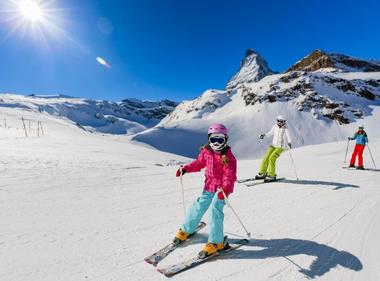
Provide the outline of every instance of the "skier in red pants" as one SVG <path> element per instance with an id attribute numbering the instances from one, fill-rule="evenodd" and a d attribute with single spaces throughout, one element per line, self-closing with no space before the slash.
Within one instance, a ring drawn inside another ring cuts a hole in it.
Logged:
<path id="1" fill-rule="evenodd" d="M 359 126 L 358 130 L 353 137 L 350 137 L 347 139 L 352 140 L 356 140 L 356 144 L 351 158 L 350 165 L 349 167 L 355 167 L 355 162 L 357 155 L 358 157 L 358 164 L 357 169 L 361 169 L 362 170 L 364 169 L 363 162 L 363 152 L 365 148 L 366 143 L 368 143 L 368 139 L 367 134 L 364 130 L 364 126 L 360 125 L 362 126 Z"/>

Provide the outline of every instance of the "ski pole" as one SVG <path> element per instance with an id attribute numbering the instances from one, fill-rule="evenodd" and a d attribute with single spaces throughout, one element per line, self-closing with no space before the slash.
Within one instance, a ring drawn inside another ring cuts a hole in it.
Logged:
<path id="1" fill-rule="evenodd" d="M 368 150 L 369 151 L 373 164 L 375 169 L 377 169 L 376 166 L 375 162 L 373 157 L 368 143 L 367 142 Z"/>
<path id="2" fill-rule="evenodd" d="M 260 145 L 264 150 L 265 148 L 261 140 L 263 139 L 258 138 L 258 141 Z"/>
<path id="3" fill-rule="evenodd" d="M 180 167 L 180 179 L 181 187 L 182 199 L 183 207 L 184 215 L 186 218 L 186 214 L 185 199 L 184 191 L 183 178 L 182 169 L 183 169 L 181 165 Z"/>
<path id="4" fill-rule="evenodd" d="M 293 166 L 297 181 L 299 180 L 297 173 L 295 164 L 291 153 L 291 149 L 287 150 L 289 151 L 290 159 L 291 157 L 292 166 Z"/>
<path id="5" fill-rule="evenodd" d="M 348 150 L 350 138 L 349 138 L 347 142 L 346 150 L 345 155 L 344 163 L 346 163 L 346 161 Z"/>
<path id="6" fill-rule="evenodd" d="M 230 208 L 245 231 L 248 238 L 251 238 L 251 233 L 249 232 L 248 231 L 241 220 L 236 212 L 231 205 L 224 191 L 222 190 L 224 189 L 219 189 L 222 193 L 224 197 L 224 199 L 228 207 Z"/>

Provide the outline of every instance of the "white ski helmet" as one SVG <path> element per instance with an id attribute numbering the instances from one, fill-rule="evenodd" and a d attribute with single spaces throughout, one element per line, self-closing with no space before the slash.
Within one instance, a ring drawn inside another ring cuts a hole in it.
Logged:
<path id="1" fill-rule="evenodd" d="M 286 119 L 281 115 L 280 114 L 277 118 L 277 125 L 281 127 L 285 126 L 286 122 Z"/>
<path id="2" fill-rule="evenodd" d="M 364 125 L 362 124 L 357 127 L 360 129 L 364 129 Z"/>

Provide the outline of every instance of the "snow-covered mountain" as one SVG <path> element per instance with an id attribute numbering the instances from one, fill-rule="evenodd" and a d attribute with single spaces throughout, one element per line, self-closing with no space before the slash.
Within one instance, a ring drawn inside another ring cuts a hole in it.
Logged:
<path id="1" fill-rule="evenodd" d="M 133 134 L 147 129 L 155 125 L 176 107 L 178 103 L 168 100 L 164 100 L 156 102 L 150 101 L 143 101 L 136 99 L 126 99 L 120 102 L 114 102 L 102 100 L 96 100 L 82 99 L 59 95 L 51 95 L 41 96 L 35 95 L 27 96 L 7 94 L 0 94 L 0 107 L 10 107 L 19 108 L 42 112 L 46 112 L 53 115 L 65 118 L 73 122 L 83 129 L 93 132 L 94 131 L 105 133 L 120 134 Z"/>
<path id="2" fill-rule="evenodd" d="M 152 145 L 163 150 L 182 154 L 188 156 L 195 156 L 197 152 L 197 147 L 206 141 L 206 129 L 212 122 L 224 122 L 231 128 L 230 141 L 238 156 L 248 158 L 260 155 L 268 142 L 258 143 L 257 134 L 268 131 L 273 124 L 276 116 L 280 114 L 287 117 L 294 143 L 298 145 L 312 144 L 342 140 L 353 133 L 356 129 L 358 124 L 364 124 L 370 137 L 379 136 L 378 123 L 380 115 L 380 66 L 379 62 L 362 60 L 344 55 L 336 54 L 330 54 L 317 50 L 299 61 L 283 73 L 275 74 L 271 71 L 262 57 L 253 51 L 248 51 L 241 65 L 240 71 L 235 74 L 228 82 L 225 90 L 209 90 L 193 101 L 183 101 L 175 110 L 169 114 L 155 127 L 138 134 L 132 138 Z M 161 141 L 165 135 L 167 142 Z M 189 144 L 189 140 L 194 143 Z"/>
<path id="3" fill-rule="evenodd" d="M 238 157 L 248 158 L 260 156 L 270 140 L 258 142 L 257 135 L 269 130 L 273 124 L 277 115 L 281 114 L 287 117 L 294 144 L 297 146 L 342 140 L 353 134 L 359 123 L 364 124 L 370 137 L 380 137 L 378 122 L 380 115 L 380 62 L 364 60 L 339 54 L 329 54 L 318 49 L 297 62 L 283 73 L 276 73 L 270 69 L 265 59 L 256 52 L 248 49 L 240 65 L 240 69 L 226 84 L 226 88 L 221 90 L 208 90 L 194 100 L 177 103 L 167 100 L 156 102 L 127 99 L 120 102 L 81 99 L 64 96 L 25 96 L 5 94 L 0 95 L 0 107 L 12 107 L 46 113 L 63 118 L 88 131 L 116 134 L 129 134 L 135 140 L 146 143 L 162 150 L 192 157 L 197 154 L 199 146 L 207 142 L 206 129 L 213 122 L 224 122 L 230 129 L 230 143 Z"/>

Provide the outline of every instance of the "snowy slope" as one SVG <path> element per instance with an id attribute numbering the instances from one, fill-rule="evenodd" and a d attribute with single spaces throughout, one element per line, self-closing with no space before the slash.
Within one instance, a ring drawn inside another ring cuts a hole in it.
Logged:
<path id="1" fill-rule="evenodd" d="M 156 102 L 146 101 L 142 101 L 135 99 L 126 99 L 120 102 L 115 102 L 100 100 L 93 100 L 74 98 L 66 96 L 35 96 L 37 95 L 28 96 L 5 94 L 0 94 L 0 107 L 26 108 L 32 110 L 42 112 L 46 112 L 52 115 L 63 117 L 84 129 L 89 131 L 116 134 L 131 134 L 142 131 L 155 125 L 170 112 L 173 110 L 177 103 L 167 100 Z"/>
<path id="2" fill-rule="evenodd" d="M 154 267 L 144 262 L 143 258 L 169 241 L 183 220 L 179 180 L 174 177 L 177 164 L 191 160 L 158 151 L 134 143 L 121 136 L 90 134 L 63 120 L 47 114 L 11 108 L 0 108 L 0 115 L 9 117 L 23 114 L 28 119 L 43 121 L 46 136 L 26 138 L 12 133 L 12 129 L 0 128 L 0 277 L 1 281 L 102 280 L 168 280 L 156 271 Z M 205 281 L 220 280 L 234 281 L 247 280 L 309 280 L 314 277 L 320 280 L 379 280 L 380 192 L 377 183 L 380 179 L 380 172 L 341 170 L 346 142 L 335 142 L 292 150 L 300 181 L 296 181 L 287 151 L 278 160 L 279 175 L 287 177 L 287 181 L 248 188 L 237 184 L 230 201 L 253 236 L 249 244 L 228 257 L 210 262 L 179 275 L 172 279 Z M 160 266 L 171 264 L 198 252 L 207 239 L 207 227 L 197 236 L 192 244 L 171 254 Z M 202 191 L 203 173 L 184 176 L 186 206 Z M 225 230 L 231 239 L 237 239 L 245 233 L 227 206 L 225 212 Z M 243 178 L 252 176 L 259 168 L 259 160 L 239 160 L 238 177 Z M 370 146 L 376 159 L 380 156 L 380 140 L 371 140 Z M 370 167 L 369 155 L 365 151 L 365 166 Z M 260 144 L 252 143 L 253 148 L 258 149 Z"/>
<path id="3" fill-rule="evenodd" d="M 258 134 L 267 132 L 274 124 L 276 116 L 283 115 L 288 119 L 288 123 L 293 137 L 293 143 L 297 146 L 344 140 L 355 132 L 359 124 L 364 124 L 370 137 L 380 137 L 380 132 L 378 128 L 378 121 L 380 117 L 380 71 L 372 72 L 378 65 L 367 61 L 363 61 L 342 55 L 330 55 L 335 64 L 329 64 L 324 61 L 324 54 L 316 57 L 314 53 L 295 64 L 294 70 L 279 74 L 272 74 L 268 72 L 258 80 L 253 80 L 243 62 L 241 69 L 229 82 L 225 90 L 213 90 L 207 91 L 193 101 L 184 101 L 172 112 L 153 128 L 137 134 L 132 139 L 147 143 L 161 150 L 193 157 L 197 154 L 197 149 L 190 147 L 187 140 L 198 139 L 197 144 L 199 146 L 207 141 L 204 133 L 209 125 L 216 122 L 223 122 L 231 129 L 230 142 L 239 156 L 245 158 L 258 157 L 266 147 L 267 141 L 256 147 Z M 254 69 L 253 64 L 258 68 L 262 65 L 255 61 L 250 61 L 250 69 Z M 347 64 L 345 68 L 338 68 L 343 61 Z M 312 67 L 313 71 L 304 71 L 302 67 L 308 69 Z M 252 70 L 252 75 L 256 77 L 257 71 Z M 162 141 L 163 136 L 167 137 L 167 142 Z M 348 63 L 353 67 L 348 68 Z"/>

